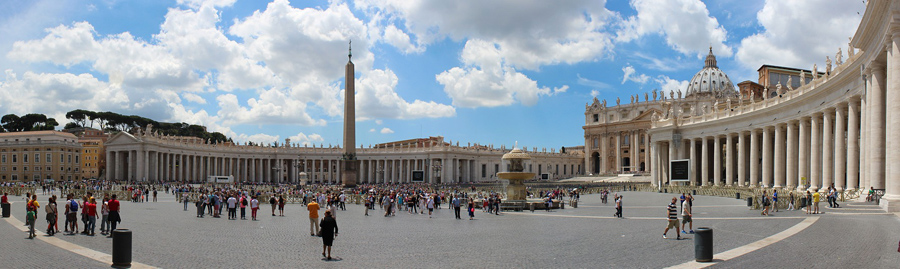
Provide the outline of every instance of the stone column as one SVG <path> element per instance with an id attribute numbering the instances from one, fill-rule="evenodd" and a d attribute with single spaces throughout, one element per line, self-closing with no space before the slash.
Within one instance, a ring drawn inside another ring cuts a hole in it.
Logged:
<path id="1" fill-rule="evenodd" d="M 713 176 L 714 184 L 710 184 L 713 185 L 718 186 L 722 185 L 722 160 L 721 151 L 722 153 L 721 138 L 717 135 L 712 138 L 713 145 L 712 149 L 714 153 L 713 155 L 714 161 L 713 160 L 714 166 L 713 164 L 714 171 Z"/>
<path id="2" fill-rule="evenodd" d="M 860 129 L 859 146 L 860 154 L 860 181 L 858 185 L 860 189 L 868 189 L 868 172 L 870 168 L 868 160 L 869 158 L 870 150 L 867 149 L 869 145 L 868 131 L 869 125 L 868 117 L 869 109 L 867 104 L 871 104 L 867 100 L 870 96 L 870 94 L 865 94 L 860 101 Z M 865 72 L 866 78 L 865 82 L 867 90 L 870 89 L 870 84 L 871 76 L 869 72 Z"/>
<path id="3" fill-rule="evenodd" d="M 623 169 L 622 168 L 622 158 L 621 154 L 622 150 L 622 134 L 621 132 L 617 132 L 616 137 L 616 144 L 614 147 L 616 159 L 615 162 L 616 167 L 615 168 L 615 172 L 616 174 L 620 173 Z"/>
<path id="4" fill-rule="evenodd" d="M 816 112 L 811 116 L 810 123 L 811 136 L 810 141 L 810 168 L 809 191 L 813 192 L 817 192 L 821 183 L 822 163 L 822 159 L 820 141 L 822 134 L 819 124 L 821 122 L 820 118 L 820 113 Z"/>
<path id="5" fill-rule="evenodd" d="M 598 161 L 599 173 L 603 174 L 607 173 L 609 153 L 608 150 L 609 139 L 607 133 L 605 133 L 600 135 L 599 141 L 600 145 L 600 151 Z M 589 169 L 593 169 L 593 166 L 590 166 Z"/>
<path id="6" fill-rule="evenodd" d="M 708 147 L 709 142 L 705 136 L 701 140 L 701 182 L 702 186 L 707 186 L 711 185 L 709 175 L 709 162 L 708 164 L 709 156 L 709 145 Z"/>
<path id="7" fill-rule="evenodd" d="M 738 165 L 737 172 L 738 176 L 737 185 L 742 187 L 746 186 L 747 178 L 747 170 L 748 156 L 748 146 L 747 135 L 743 132 L 739 132 L 738 135 L 738 159 L 737 163 Z"/>
<path id="8" fill-rule="evenodd" d="M 835 164 L 834 159 L 835 154 L 834 149 L 835 142 L 834 139 L 834 129 L 833 125 L 834 115 L 832 109 L 830 108 L 824 112 L 823 121 L 823 137 L 822 141 L 823 143 L 822 152 L 823 160 L 822 158 L 823 165 L 822 184 L 820 188 L 823 192 L 831 186 L 834 181 L 834 168 Z"/>
<path id="9" fill-rule="evenodd" d="M 640 152 L 639 135 L 638 131 L 633 131 L 630 150 L 631 154 L 631 159 L 630 164 L 632 168 L 630 170 L 632 174 L 639 171 L 640 159 Z"/>
<path id="10" fill-rule="evenodd" d="M 734 134 L 728 133 L 726 137 L 726 150 L 725 154 L 726 164 L 726 175 L 725 182 L 726 186 L 734 186 L 735 168 L 734 158 L 735 156 L 735 151 L 733 136 Z"/>
<path id="11" fill-rule="evenodd" d="M 762 162 L 762 182 L 761 187 L 767 188 L 772 187 L 773 183 L 772 177 L 773 173 L 773 144 L 772 133 L 770 132 L 771 128 L 767 126 L 762 129 L 762 138 L 763 142 L 762 153 L 763 157 Z"/>
<path id="12" fill-rule="evenodd" d="M 749 156 L 750 168 L 750 177 L 749 179 L 751 187 L 755 187 L 759 185 L 759 171 L 760 173 L 759 165 L 760 161 L 759 154 L 759 134 L 758 130 L 751 130 L 750 137 L 750 152 Z"/>
<path id="13" fill-rule="evenodd" d="M 667 169 L 666 178 L 669 179 L 669 185 L 675 185 L 671 181 L 671 175 L 672 171 L 668 168 L 671 161 L 676 155 L 675 154 L 675 142 L 671 140 L 668 144 L 668 150 L 665 154 L 665 158 L 664 165 L 666 165 Z"/>
<path id="14" fill-rule="evenodd" d="M 658 148 L 658 143 L 659 142 L 650 144 L 650 153 L 653 160 L 651 163 L 655 165 L 659 163 Z M 660 175 L 658 167 L 654 167 L 650 169 L 651 175 L 651 186 L 659 186 L 660 178 L 659 173 Z"/>
<path id="15" fill-rule="evenodd" d="M 847 190 L 855 190 L 858 188 L 859 178 L 859 136 L 858 105 L 856 100 L 851 100 L 848 107 L 848 124 L 847 131 L 848 135 L 847 142 L 848 140 L 847 157 Z"/>
<path id="16" fill-rule="evenodd" d="M 775 154 L 774 159 L 774 182 L 773 187 L 778 188 L 785 186 L 786 179 L 785 170 L 786 168 L 785 157 L 785 124 L 777 124 L 774 129 L 775 143 L 774 150 L 773 148 Z"/>
<path id="17" fill-rule="evenodd" d="M 105 156 L 106 160 L 106 168 L 107 168 L 105 172 L 106 180 L 114 180 L 116 179 L 113 173 L 115 172 L 115 167 L 116 163 L 113 160 L 114 151 L 107 151 Z M 48 160 L 49 164 L 50 160 Z"/>
<path id="18" fill-rule="evenodd" d="M 845 121 L 845 114 L 843 105 L 839 105 L 836 109 L 834 131 L 834 144 L 834 168 L 833 172 L 835 188 L 839 191 L 846 189 L 846 143 L 844 136 L 846 128 Z"/>
<path id="19" fill-rule="evenodd" d="M 886 140 L 885 141 L 886 130 L 885 121 L 886 117 L 885 104 L 886 106 L 885 79 L 886 73 L 884 69 L 885 64 L 873 60 L 868 67 L 872 69 L 872 76 L 871 85 L 866 94 L 871 94 L 870 115 L 869 138 L 869 147 L 866 149 L 871 152 L 868 160 L 870 167 L 867 173 L 870 180 L 870 185 L 877 189 L 881 189 L 885 188 L 886 168 L 885 164 Z M 891 113 L 897 113 L 896 110 Z"/>
<path id="20" fill-rule="evenodd" d="M 684 147 L 689 150 L 690 166 L 690 181 L 691 185 L 702 185 L 702 178 L 699 179 L 700 184 L 697 184 L 698 180 L 697 174 L 698 168 L 697 170 L 699 160 L 696 153 L 697 151 L 697 143 L 693 139 L 689 139 L 688 147 Z"/>
<path id="21" fill-rule="evenodd" d="M 651 159 L 650 146 L 649 148 L 650 142 L 650 137 L 649 132 L 645 132 L 644 135 L 644 154 L 645 152 L 644 161 L 644 172 L 650 171 L 651 167 Z M 573 170 L 573 174 L 577 174 L 574 172 Z"/>
<path id="22" fill-rule="evenodd" d="M 806 118 L 801 118 L 798 123 L 799 148 L 798 155 L 798 177 L 797 190 L 802 192 L 806 190 L 811 178 L 809 172 L 810 162 L 809 160 L 811 155 L 810 150 L 810 139 L 811 139 L 808 122 Z"/>
<path id="23" fill-rule="evenodd" d="M 900 141 L 896 141 L 900 136 L 900 97 L 900 63 L 900 23 L 896 22 L 896 14 L 890 29 L 893 33 L 887 59 L 887 69 L 888 67 L 886 103 L 890 105 L 887 107 L 886 124 L 887 128 L 885 135 L 890 138 L 886 144 L 886 162 L 892 164 L 887 169 L 885 173 L 885 194 L 882 199 L 881 203 L 881 207 L 890 212 L 900 211 L 900 170 L 897 166 L 900 162 Z"/>
<path id="24" fill-rule="evenodd" d="M 788 188 L 795 188 L 798 184 L 798 165 L 797 161 L 798 149 L 798 139 L 797 124 L 796 120 L 791 122 L 786 125 L 787 141 L 787 151 L 786 156 L 787 162 L 785 166 L 786 168 L 786 183 Z"/>

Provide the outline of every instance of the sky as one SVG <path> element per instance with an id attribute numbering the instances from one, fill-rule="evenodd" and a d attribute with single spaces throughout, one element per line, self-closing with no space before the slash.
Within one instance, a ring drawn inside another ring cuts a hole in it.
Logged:
<path id="1" fill-rule="evenodd" d="M 764 64 L 810 69 L 848 46 L 865 10 L 865 1 L 835 0 L 748 1 L 742 0 L 582 0 L 560 1 L 526 0 L 466 0 L 444 1 L 414 0 L 293 1 L 223 0 L 1 0 L 0 11 L 0 114 L 44 113 L 65 125 L 65 112 L 82 109 L 137 115 L 164 122 L 181 122 L 204 125 L 211 132 L 220 132 L 238 142 L 281 143 L 286 139 L 305 145 L 338 145 L 342 142 L 344 74 L 350 40 L 355 67 L 357 144 L 364 145 L 436 135 L 463 146 L 469 143 L 546 148 L 583 145 L 584 106 L 594 98 L 629 101 L 629 96 L 657 90 L 684 92 L 691 77 L 701 69 L 710 46 L 717 57 L 718 65 L 735 83 L 759 78 L 756 70 Z"/>

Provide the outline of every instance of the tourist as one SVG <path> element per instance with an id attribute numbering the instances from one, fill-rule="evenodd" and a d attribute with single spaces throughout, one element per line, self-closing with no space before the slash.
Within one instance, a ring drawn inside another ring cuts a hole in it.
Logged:
<path id="1" fill-rule="evenodd" d="M 117 199 L 117 195 L 113 194 L 109 202 L 108 201 L 109 215 L 110 231 L 108 237 L 112 237 L 112 231 L 115 231 L 117 224 L 121 222 L 120 211 L 120 203 Z"/>
<path id="2" fill-rule="evenodd" d="M 245 195 L 241 195 L 240 198 L 240 204 L 241 216 L 241 220 L 246 220 L 246 208 L 248 204 L 248 202 Z"/>
<path id="3" fill-rule="evenodd" d="M 332 211 L 326 211 L 323 219 L 320 226 L 322 228 L 321 232 L 321 236 L 323 240 L 323 251 L 322 255 L 328 260 L 332 260 L 331 253 L 333 241 L 338 234 L 338 227 L 335 218 L 332 217 Z M 325 255 L 327 250 L 327 256 Z"/>
<path id="4" fill-rule="evenodd" d="M 687 234 L 689 233 L 684 230 L 685 224 L 690 223 L 689 227 L 690 229 L 690 234 L 694 234 L 694 232 L 692 228 L 693 225 L 692 220 L 692 208 L 690 200 L 693 198 L 689 196 L 688 195 L 687 200 L 686 200 L 682 202 L 682 222 L 681 229 L 682 233 Z"/>
<path id="5" fill-rule="evenodd" d="M 284 214 L 283 214 L 286 201 L 286 200 L 282 194 L 280 197 L 279 195 L 278 204 L 279 214 L 280 216 L 284 216 Z"/>
<path id="6" fill-rule="evenodd" d="M 49 197 L 47 206 L 45 208 L 46 215 L 46 219 L 48 223 L 47 232 L 46 232 L 49 236 L 53 236 L 55 233 L 54 226 L 56 222 L 57 214 L 56 215 L 57 208 L 56 203 L 53 197 Z"/>
<path id="7" fill-rule="evenodd" d="M 184 211 L 187 211 L 188 209 L 188 196 L 187 192 L 184 192 L 182 195 L 182 201 L 184 205 Z"/>
<path id="8" fill-rule="evenodd" d="M 623 210 L 622 206 L 622 202 L 623 196 L 621 195 L 616 195 L 615 200 L 616 213 L 616 217 L 621 218 L 623 218 L 622 211 Z"/>
<path id="9" fill-rule="evenodd" d="M 811 214 L 812 210 L 812 195 L 810 191 L 808 190 L 807 189 L 806 196 L 806 214 Z"/>
<path id="10" fill-rule="evenodd" d="M 774 212 L 779 212 L 778 209 L 778 194 L 777 189 L 774 189 L 773 192 L 772 201 L 772 205 Z"/>
<path id="11" fill-rule="evenodd" d="M 251 214 L 252 220 L 255 221 L 257 220 L 257 212 L 259 208 L 259 202 L 257 198 L 257 196 L 253 196 L 251 202 L 250 200 Z"/>
<path id="12" fill-rule="evenodd" d="M 770 203 L 769 200 L 767 193 L 764 189 L 761 198 L 760 203 L 762 207 L 761 215 L 769 215 L 769 213 L 768 212 Z"/>
<path id="13" fill-rule="evenodd" d="M 319 234 L 320 228 L 318 220 L 318 216 L 319 204 L 314 200 L 307 205 L 307 210 L 309 211 L 309 215 L 310 225 L 311 236 L 315 236 Z"/>
<path id="14" fill-rule="evenodd" d="M 229 197 L 227 200 L 226 204 L 228 208 L 228 219 L 231 220 L 237 219 L 236 215 L 237 199 L 233 196 L 235 195 L 229 195 Z"/>
<path id="15" fill-rule="evenodd" d="M 215 194 L 211 196 L 211 200 L 213 205 L 213 218 L 220 218 L 221 199 L 218 192 L 215 193 Z"/>
<path id="16" fill-rule="evenodd" d="M 89 226 L 88 225 L 88 214 L 87 205 L 89 201 L 89 200 L 88 196 L 84 195 L 86 196 L 82 196 L 82 200 L 81 205 L 82 209 L 81 214 L 81 220 L 83 224 L 84 230 L 80 233 L 86 235 L 87 235 Z"/>
<path id="17" fill-rule="evenodd" d="M 204 216 L 206 205 L 206 198 L 207 196 L 203 194 L 199 194 L 197 202 L 196 200 L 195 203 L 197 207 L 197 217 L 199 218 L 203 218 Z"/>
<path id="18" fill-rule="evenodd" d="M 272 196 L 270 196 L 269 202 L 271 206 L 272 214 L 272 216 L 276 216 L 275 211 L 278 203 L 277 200 L 273 194 Z"/>
<path id="19" fill-rule="evenodd" d="M 75 234 L 78 228 L 77 225 L 77 216 L 79 205 L 75 199 L 73 194 L 68 194 L 67 197 L 66 215 L 66 219 L 65 232 L 70 232 L 70 234 Z"/>
<path id="20" fill-rule="evenodd" d="M 813 198 L 813 207 L 814 205 L 813 212 L 814 210 L 813 214 L 819 214 L 819 210 L 820 194 L 819 192 L 816 192 L 812 194 Z"/>
<path id="21" fill-rule="evenodd" d="M 432 218 L 432 214 L 435 206 L 435 198 L 431 196 L 429 196 L 426 202 L 426 204 L 428 211 L 429 218 Z"/>
<path id="22" fill-rule="evenodd" d="M 788 204 L 789 202 L 788 209 L 786 210 L 791 211 L 795 210 L 794 205 L 794 200 L 795 198 L 792 190 L 790 193 L 789 191 L 789 199 Z"/>
<path id="23" fill-rule="evenodd" d="M 85 203 L 85 207 L 83 211 L 87 217 L 87 224 L 85 230 L 88 231 L 87 235 L 94 236 L 95 229 L 96 223 L 97 212 L 96 201 L 94 197 L 90 197 L 87 203 Z"/>
<path id="24" fill-rule="evenodd" d="M 680 241 L 680 233 L 677 232 L 678 227 L 678 223 L 677 208 L 676 203 L 679 199 L 677 197 L 673 197 L 670 204 L 667 206 L 668 218 L 668 223 L 667 227 L 664 231 L 662 238 L 667 240 L 667 233 L 670 229 L 674 228 L 676 231 L 676 239 Z"/>
<path id="25" fill-rule="evenodd" d="M 153 190 L 153 202 L 157 202 L 157 190 L 155 187 Z"/>
<path id="26" fill-rule="evenodd" d="M 339 201 L 340 203 L 339 205 L 342 211 L 346 211 L 346 207 L 345 204 L 346 200 L 346 196 L 343 191 L 342 191 L 339 197 Z"/>
<path id="27" fill-rule="evenodd" d="M 36 235 L 35 229 L 37 209 L 40 207 L 37 201 L 37 194 L 31 196 L 31 198 L 26 204 L 26 224 L 29 228 L 28 229 L 29 235 L 28 239 L 33 239 Z"/>
<path id="28" fill-rule="evenodd" d="M 830 187 L 832 204 L 833 204 L 832 208 L 839 208 L 840 206 L 837 201 L 838 197 L 838 193 L 832 182 L 832 186 Z"/>
<path id="29" fill-rule="evenodd" d="M 391 200 L 390 195 L 384 195 L 382 198 L 381 203 L 382 201 L 382 206 L 384 209 L 384 217 L 388 217 L 390 214 L 390 202 Z"/>
<path id="30" fill-rule="evenodd" d="M 867 202 L 872 201 L 874 201 L 875 197 L 875 194 L 874 187 L 870 186 L 870 190 L 868 190 L 868 194 L 866 198 L 866 200 Z"/>
<path id="31" fill-rule="evenodd" d="M 368 212 L 370 208 L 372 205 L 372 199 L 373 199 L 371 195 L 369 195 L 369 196 L 365 198 L 364 203 L 365 208 L 364 209 L 364 216 L 369 216 Z"/>
<path id="32" fill-rule="evenodd" d="M 453 196 L 453 198 L 451 201 L 455 214 L 456 219 L 461 219 L 460 212 L 460 206 L 461 208 L 460 200 L 458 196 Z"/>
<path id="33" fill-rule="evenodd" d="M 2 196 L 0 196 L 0 204 L 9 204 L 8 195 L 8 193 L 4 192 Z"/>
<path id="34" fill-rule="evenodd" d="M 475 205 L 473 200 L 471 199 L 469 199 L 468 204 L 468 208 L 467 209 L 469 214 L 470 220 L 472 220 L 474 219 Z"/>
<path id="35" fill-rule="evenodd" d="M 102 201 L 101 212 L 102 217 L 101 220 L 101 225 L 100 232 L 101 230 L 101 235 L 108 235 L 110 231 L 109 229 L 109 225 L 108 221 L 109 213 L 108 201 L 109 201 L 108 195 L 104 195 L 104 197 Z"/>

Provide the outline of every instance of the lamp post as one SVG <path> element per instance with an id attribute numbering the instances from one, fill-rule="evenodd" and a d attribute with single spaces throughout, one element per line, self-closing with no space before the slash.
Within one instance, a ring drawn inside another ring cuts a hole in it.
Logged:
<path id="1" fill-rule="evenodd" d="M 440 163 L 435 163 L 431 165 L 434 171 L 436 180 L 435 184 L 439 184 L 441 179 L 440 173 L 442 168 L 442 164 Z"/>

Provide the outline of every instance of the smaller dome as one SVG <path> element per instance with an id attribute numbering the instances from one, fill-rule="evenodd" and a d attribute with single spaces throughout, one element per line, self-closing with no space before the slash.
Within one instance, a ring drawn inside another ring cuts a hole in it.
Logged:
<path id="1" fill-rule="evenodd" d="M 516 148 L 510 151 L 510 152 L 503 155 L 501 159 L 503 160 L 518 159 L 531 159 L 531 157 L 520 149 Z"/>

